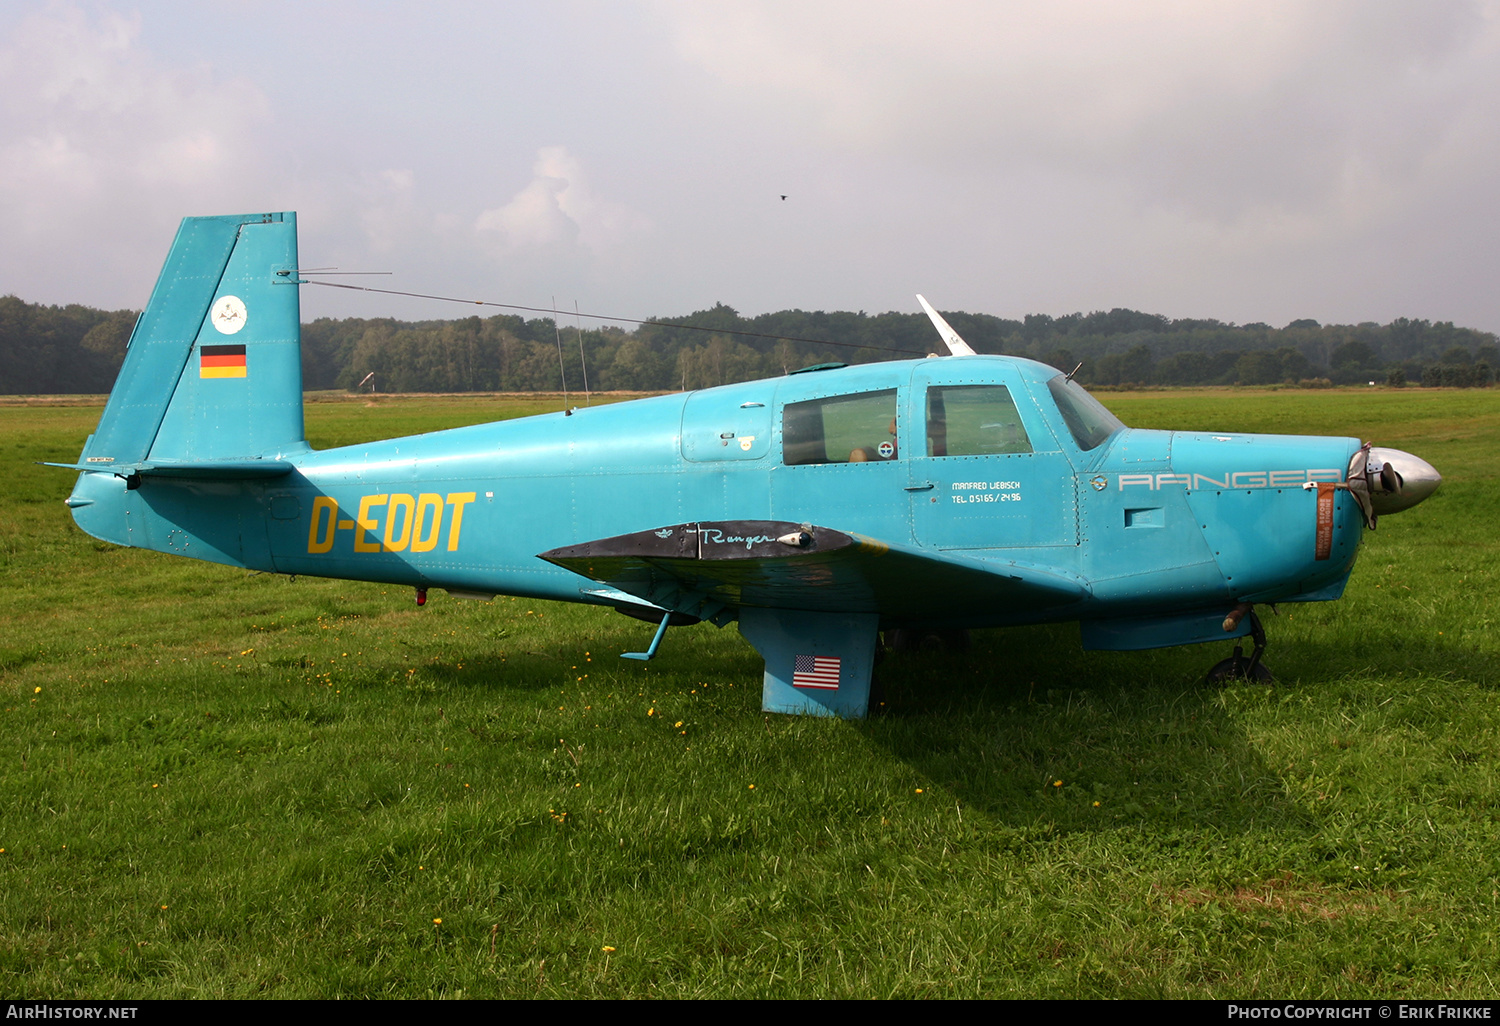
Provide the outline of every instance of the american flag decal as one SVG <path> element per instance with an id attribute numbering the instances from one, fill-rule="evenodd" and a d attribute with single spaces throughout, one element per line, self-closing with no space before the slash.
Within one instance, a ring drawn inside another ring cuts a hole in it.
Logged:
<path id="1" fill-rule="evenodd" d="M 841 662 L 839 657 L 796 655 L 794 661 L 794 672 L 792 683 L 793 687 L 834 690 L 838 690 Z"/>

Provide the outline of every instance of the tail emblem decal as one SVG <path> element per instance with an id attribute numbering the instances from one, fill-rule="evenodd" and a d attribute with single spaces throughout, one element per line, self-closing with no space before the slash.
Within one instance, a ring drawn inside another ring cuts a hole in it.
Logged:
<path id="1" fill-rule="evenodd" d="M 222 334 L 231 335 L 242 329 L 246 322 L 247 312 L 244 302 L 236 296 L 226 295 L 215 301 L 211 309 L 210 318 L 214 327 Z"/>
<path id="2" fill-rule="evenodd" d="M 237 345 L 205 345 L 200 348 L 200 378 L 247 378 L 246 347 L 242 344 Z"/>

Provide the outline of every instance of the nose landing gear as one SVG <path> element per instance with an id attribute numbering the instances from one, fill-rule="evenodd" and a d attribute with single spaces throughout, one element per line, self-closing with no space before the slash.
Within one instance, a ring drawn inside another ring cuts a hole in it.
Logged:
<path id="1" fill-rule="evenodd" d="M 1235 645 L 1232 656 L 1217 663 L 1207 673 L 1205 683 L 1211 686 L 1221 686 L 1236 681 L 1252 681 L 1262 683 L 1272 683 L 1274 678 L 1271 672 L 1261 661 L 1266 645 L 1266 636 L 1259 618 L 1249 605 L 1245 604 L 1233 610 L 1225 620 L 1225 630 L 1233 630 L 1246 615 L 1250 619 L 1253 648 L 1250 656 L 1245 658 L 1241 642 Z"/>

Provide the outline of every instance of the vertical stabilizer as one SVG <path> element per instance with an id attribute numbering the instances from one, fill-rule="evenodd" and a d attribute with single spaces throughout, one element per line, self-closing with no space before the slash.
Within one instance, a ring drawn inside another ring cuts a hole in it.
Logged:
<path id="1" fill-rule="evenodd" d="M 91 469 L 249 458 L 305 449 L 301 393 L 300 328 L 295 217 L 294 213 L 184 218 L 149 302 L 132 335 L 124 363 L 97 429 L 82 456 Z"/>

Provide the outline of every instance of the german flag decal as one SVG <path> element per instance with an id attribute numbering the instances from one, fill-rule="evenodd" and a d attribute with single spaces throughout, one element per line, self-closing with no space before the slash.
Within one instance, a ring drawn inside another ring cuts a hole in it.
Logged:
<path id="1" fill-rule="evenodd" d="M 200 349 L 200 378 L 243 378 L 247 376 L 246 349 L 244 344 L 236 345 L 203 345 Z"/>

